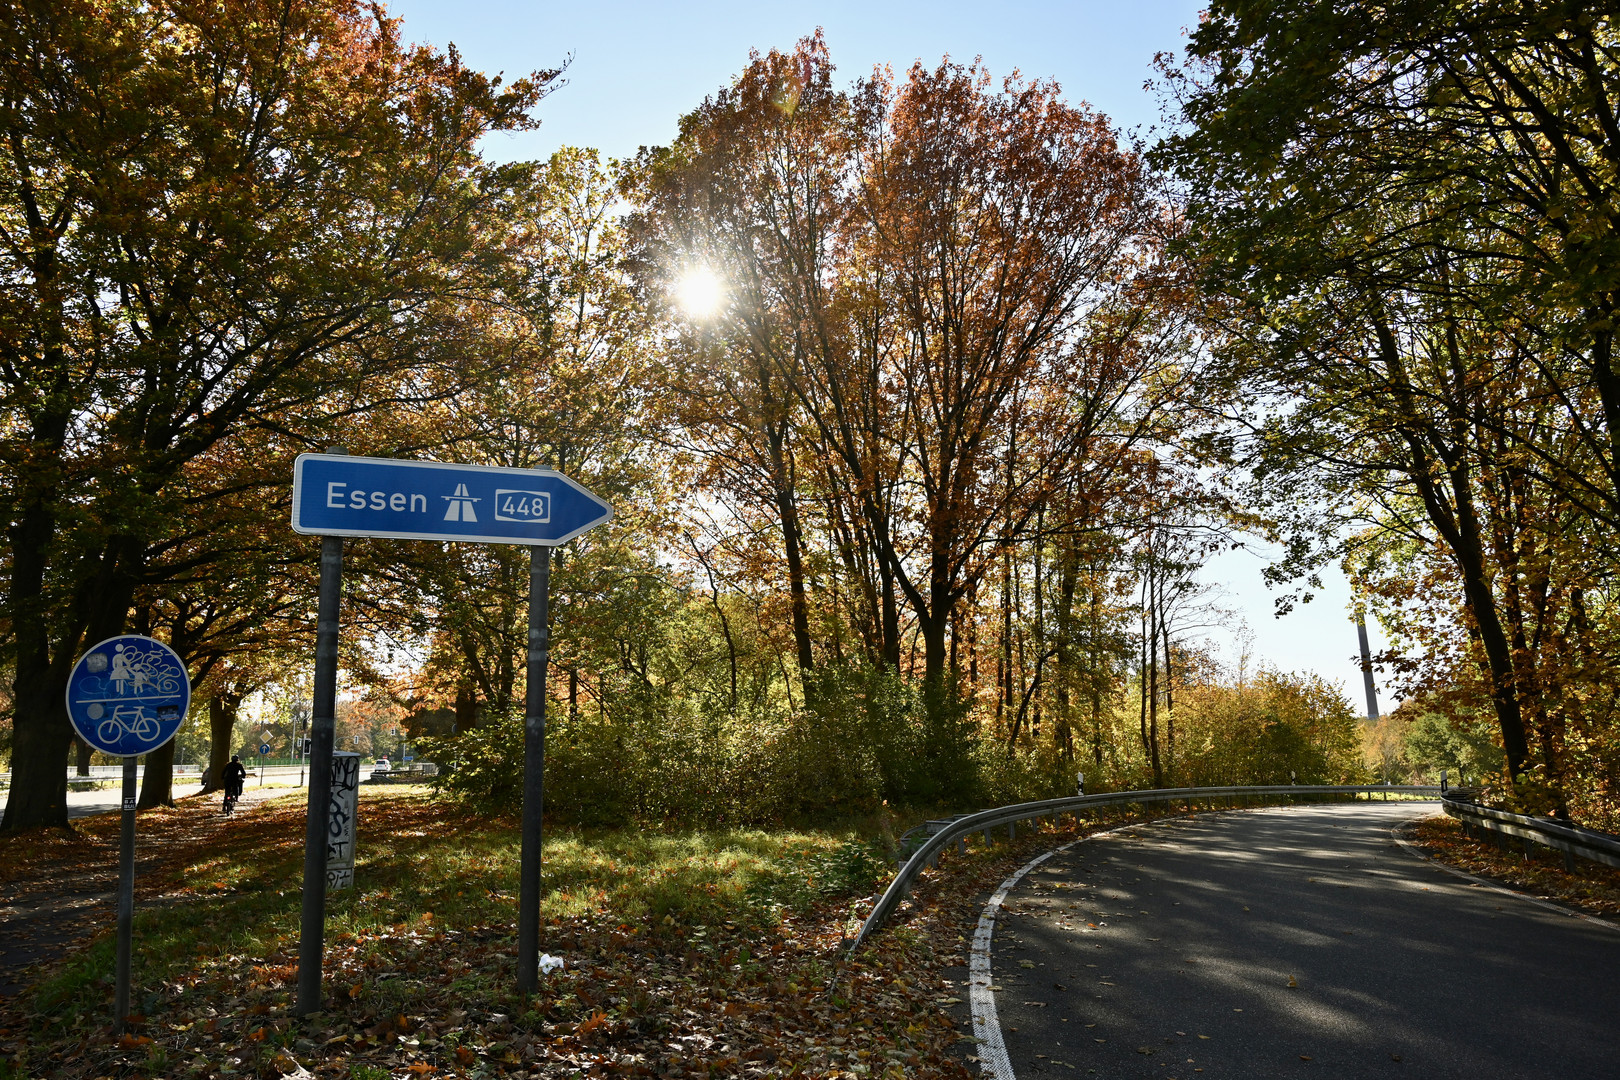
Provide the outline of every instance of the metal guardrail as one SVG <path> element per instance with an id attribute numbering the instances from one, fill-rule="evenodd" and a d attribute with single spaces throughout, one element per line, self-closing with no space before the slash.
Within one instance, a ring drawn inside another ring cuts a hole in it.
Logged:
<path id="1" fill-rule="evenodd" d="M 1567 825 L 1550 819 L 1517 814 L 1482 806 L 1471 801 L 1466 794 L 1447 792 L 1443 797 L 1443 807 L 1446 813 L 1462 822 L 1466 828 L 1472 827 L 1506 836 L 1516 837 L 1528 843 L 1536 843 L 1563 853 L 1566 870 L 1573 870 L 1576 857 L 1620 868 L 1620 837 Z"/>
<path id="2" fill-rule="evenodd" d="M 1325 786 L 1281 785 L 1205 788 L 1155 789 L 1087 795 L 1009 805 L 930 824 L 942 826 L 911 854 L 870 913 L 850 947 L 851 953 L 883 926 L 911 889 L 912 883 L 924 867 L 934 865 L 940 852 L 953 843 L 963 843 L 968 835 L 1004 826 L 1015 828 L 1018 822 L 1081 812 L 1096 807 L 1169 802 L 1192 802 L 1236 799 L 1250 797 L 1397 794 L 1432 798 L 1441 795 L 1439 786 Z"/>

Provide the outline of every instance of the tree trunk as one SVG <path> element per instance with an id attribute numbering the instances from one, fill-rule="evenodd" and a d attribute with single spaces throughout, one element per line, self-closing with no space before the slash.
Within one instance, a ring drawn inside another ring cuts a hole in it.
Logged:
<path id="1" fill-rule="evenodd" d="M 792 627 L 797 664 L 801 677 L 808 675 L 815 666 L 808 620 L 808 606 L 803 559 L 803 539 L 785 438 L 780 428 L 771 428 L 768 438 L 773 474 L 774 497 L 783 535 L 784 552 L 788 569 Z M 805 684 L 807 699 L 810 691 L 807 679 Z"/>
<path id="2" fill-rule="evenodd" d="M 1161 618 L 1160 627 L 1164 653 L 1164 694 L 1167 738 L 1166 775 L 1174 783 L 1176 756 L 1173 698 L 1173 683 L 1172 652 L 1167 622 Z"/>
<path id="3" fill-rule="evenodd" d="M 478 699 L 474 688 L 470 685 L 461 685 L 457 690 L 453 705 L 455 729 L 458 733 L 474 730 L 478 725 Z"/>
<path id="4" fill-rule="evenodd" d="M 1147 677 L 1148 657 L 1145 645 L 1147 632 L 1145 611 L 1142 618 L 1142 639 L 1145 646 L 1140 650 L 1138 679 L 1139 685 L 1139 735 L 1146 761 L 1153 758 L 1153 750 L 1150 743 L 1147 724 L 1148 698 L 1148 682 Z"/>
<path id="5" fill-rule="evenodd" d="M 65 682 L 70 670 L 64 658 L 82 638 L 75 632 L 68 641 L 53 642 L 49 614 L 43 609 L 46 551 L 54 535 L 57 522 L 43 496 L 36 504 L 26 508 L 10 533 L 13 560 L 5 605 L 15 633 L 15 655 L 13 711 L 12 779 L 0 832 L 9 833 L 46 826 L 67 828 L 66 777 L 68 750 L 73 734 L 65 709 Z M 57 644 L 57 656 L 52 660 L 52 645 Z"/>
<path id="6" fill-rule="evenodd" d="M 938 693 L 941 705 L 946 682 L 947 658 L 947 633 L 949 614 L 948 608 L 946 612 L 934 614 L 929 618 L 918 617 L 918 630 L 924 642 L 924 681 L 931 694 Z"/>
<path id="7" fill-rule="evenodd" d="M 1157 647 L 1158 625 L 1158 595 L 1151 567 L 1145 584 L 1146 606 L 1143 640 L 1144 683 L 1142 692 L 1146 715 L 1146 728 L 1145 735 L 1155 788 L 1164 788 L 1164 776 L 1158 741 L 1158 651 Z"/>
<path id="8" fill-rule="evenodd" d="M 91 747 L 75 735 L 74 740 L 74 749 L 76 761 L 76 775 L 83 777 L 90 776 L 89 767 L 93 751 Z"/>
<path id="9" fill-rule="evenodd" d="M 208 793 L 223 790 L 222 775 L 231 755 L 231 742 L 241 700 L 243 695 L 235 691 L 222 691 L 214 694 L 209 701 L 210 748 L 206 782 L 201 793 Z"/>
<path id="10" fill-rule="evenodd" d="M 1485 655 L 1484 670 L 1501 732 L 1509 779 L 1518 777 L 1530 753 L 1516 688 L 1512 651 L 1498 613 L 1485 561 L 1479 519 L 1474 506 L 1473 479 L 1462 435 L 1455 435 L 1449 448 L 1441 432 L 1414 419 L 1403 433 L 1413 462 L 1410 476 L 1424 504 L 1427 515 L 1457 564 L 1465 601 Z M 1382 321 L 1374 323 L 1384 363 L 1397 386 L 1405 386 L 1404 365 L 1393 331 Z M 1450 494 L 1442 490 L 1442 475 Z"/>
<path id="11" fill-rule="evenodd" d="M 1419 477 L 1418 487 L 1426 502 L 1431 520 L 1447 541 L 1460 572 L 1465 603 L 1474 622 L 1485 657 L 1485 672 L 1502 737 L 1508 775 L 1513 780 L 1524 770 L 1530 752 L 1517 693 L 1511 646 L 1498 614 L 1482 547 L 1478 524 L 1469 489 L 1469 470 L 1460 462 L 1451 469 L 1455 508 L 1444 503 L 1434 485 Z"/>
<path id="12" fill-rule="evenodd" d="M 68 828 L 66 796 L 66 771 L 72 734 L 60 686 L 52 682 L 57 694 L 30 692 L 17 695 L 11 763 L 12 782 L 0 832 L 11 833 L 38 827 Z"/>
<path id="13" fill-rule="evenodd" d="M 1001 638 L 998 656 L 998 697 L 996 713 L 998 724 L 1006 726 L 1012 703 L 1012 673 L 1011 556 L 1009 549 L 1003 553 L 1003 575 L 1000 594 L 1001 606 Z M 1010 752 L 1018 733 L 1005 728 Z"/>
<path id="14" fill-rule="evenodd" d="M 1041 670 L 1048 648 L 1044 617 L 1044 506 L 1037 510 L 1037 516 L 1034 564 L 1033 606 L 1035 652 L 1038 658 L 1037 663 L 1036 682 L 1040 682 Z M 1041 737 L 1043 713 L 1041 697 L 1038 693 L 1034 696 L 1031 715 L 1031 733 L 1037 740 Z"/>
<path id="15" fill-rule="evenodd" d="M 31 630 L 18 629 L 13 724 L 12 784 L 0 832 L 11 833 L 38 827 L 68 827 L 66 792 L 69 751 L 74 734 L 66 712 L 65 688 L 82 641 L 98 642 L 121 633 L 135 583 L 123 565 L 133 544 L 130 537 L 111 538 L 97 569 L 77 590 L 68 617 L 70 625 L 51 660 L 51 633 L 44 618 Z"/>
<path id="16" fill-rule="evenodd" d="M 901 638 L 899 605 L 893 571 L 880 556 L 878 569 L 880 584 L 882 657 L 890 673 L 898 673 L 902 643 Z"/>
<path id="17" fill-rule="evenodd" d="M 176 740 L 171 738 L 165 745 L 145 755 L 145 766 L 136 809 L 149 809 L 161 806 L 174 806 L 172 793 Z"/>

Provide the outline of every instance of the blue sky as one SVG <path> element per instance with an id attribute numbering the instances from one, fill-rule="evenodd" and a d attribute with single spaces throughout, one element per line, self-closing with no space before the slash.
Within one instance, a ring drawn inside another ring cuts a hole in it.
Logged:
<path id="1" fill-rule="evenodd" d="M 538 131 L 492 139 L 485 149 L 499 159 L 543 158 L 562 145 L 591 146 L 616 159 L 673 139 L 679 117 L 726 83 L 746 64 L 750 49 L 789 48 L 801 37 L 823 27 L 837 76 L 847 83 L 886 63 L 900 73 L 917 59 L 933 65 L 945 54 L 965 63 L 979 55 L 996 78 L 1017 69 L 1028 77 L 1057 79 L 1070 101 L 1086 101 L 1123 129 L 1151 141 L 1159 119 L 1157 99 L 1145 89 L 1156 52 L 1181 52 L 1185 29 L 1196 25 L 1200 3 L 1191 0 L 958 3 L 826 2 L 812 5 L 784 3 L 602 3 L 543 4 L 516 0 L 392 0 L 388 10 L 402 19 L 405 39 L 444 47 L 454 42 L 469 66 L 513 76 L 559 65 L 572 54 L 565 83 L 541 104 Z M 1359 710 L 1362 700 L 1348 588 L 1336 572 L 1325 574 L 1327 590 L 1283 619 L 1272 618 L 1272 597 L 1261 580 L 1264 553 L 1236 552 L 1220 556 L 1206 568 L 1205 579 L 1224 586 L 1224 604 L 1237 610 L 1253 635 L 1253 659 L 1287 670 L 1314 671 L 1340 683 Z M 1217 630 L 1208 635 L 1231 664 L 1237 661 L 1235 634 Z M 1382 647 L 1382 634 L 1373 625 L 1374 650 Z M 1381 706 L 1394 704 L 1381 691 Z"/>
<path id="2" fill-rule="evenodd" d="M 1181 49 L 1182 28 L 1196 24 L 1199 4 L 1182 0 L 1127 3 L 886 3 L 882 1 L 818 3 L 594 3 L 548 4 L 504 0 L 392 0 L 389 11 L 403 18 L 406 38 L 443 47 L 453 42 L 471 66 L 512 76 L 558 65 L 572 53 L 567 84 L 541 106 L 542 129 L 533 134 L 504 138 L 489 151 L 503 157 L 545 156 L 560 145 L 594 146 L 613 158 L 672 139 L 678 117 L 728 81 L 747 61 L 749 49 L 787 48 L 822 26 L 838 76 L 850 81 L 885 63 L 902 72 L 916 59 L 935 64 L 945 54 L 965 63 L 979 54 L 998 78 L 1016 67 L 1029 77 L 1056 78 L 1071 100 L 1084 99 L 1125 127 L 1145 126 L 1157 119 L 1155 101 L 1143 90 L 1156 51 Z"/>

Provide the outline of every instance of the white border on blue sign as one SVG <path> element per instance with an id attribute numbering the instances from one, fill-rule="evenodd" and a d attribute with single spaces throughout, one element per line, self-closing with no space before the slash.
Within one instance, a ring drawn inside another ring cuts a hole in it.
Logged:
<path id="1" fill-rule="evenodd" d="M 446 542 L 498 543 L 525 546 L 560 546 L 587 531 L 612 519 L 616 515 L 613 506 L 563 473 L 542 469 L 522 469 L 407 459 L 380 458 L 355 455 L 305 453 L 297 456 L 295 463 L 291 512 L 291 529 L 299 534 L 384 538 Z M 604 515 L 573 531 L 555 538 L 541 539 L 481 535 L 302 527 L 299 522 L 302 501 L 303 467 L 306 460 L 368 462 L 386 465 L 499 474 L 505 476 L 533 476 L 559 480 L 592 498 L 606 508 Z"/>

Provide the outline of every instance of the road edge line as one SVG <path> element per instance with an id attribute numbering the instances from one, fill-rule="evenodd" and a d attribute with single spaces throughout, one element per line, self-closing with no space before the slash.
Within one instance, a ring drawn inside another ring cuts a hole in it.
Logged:
<path id="1" fill-rule="evenodd" d="M 1002 1035 L 992 991 L 990 945 L 997 913 L 1009 892 L 1032 870 L 1049 859 L 1089 840 L 1129 831 L 1155 822 L 1138 822 L 1082 836 L 1047 851 L 1030 861 L 1005 880 L 991 896 L 981 913 L 972 941 L 969 960 L 969 998 L 971 1018 L 982 1075 L 999 1080 L 1017 1080 Z"/>
<path id="2" fill-rule="evenodd" d="M 1620 932 L 1620 925 L 1553 901 L 1532 895 L 1462 871 L 1429 854 L 1400 835 L 1400 831 L 1420 820 L 1415 817 L 1391 827 L 1390 834 L 1393 840 L 1409 854 L 1447 873 L 1495 892 L 1521 900 L 1558 914 L 1602 926 L 1612 931 Z"/>

